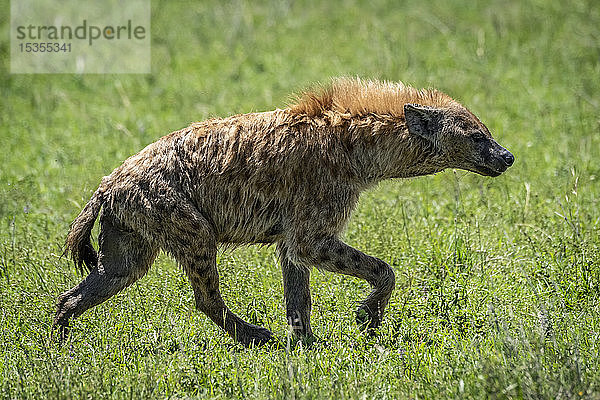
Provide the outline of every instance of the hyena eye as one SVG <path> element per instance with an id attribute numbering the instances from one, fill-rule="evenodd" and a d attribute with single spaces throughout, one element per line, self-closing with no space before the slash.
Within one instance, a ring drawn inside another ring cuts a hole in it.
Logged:
<path id="1" fill-rule="evenodd" d="M 481 142 L 487 139 L 484 133 L 480 131 L 477 132 L 473 133 L 471 136 L 472 140 L 476 142 Z"/>

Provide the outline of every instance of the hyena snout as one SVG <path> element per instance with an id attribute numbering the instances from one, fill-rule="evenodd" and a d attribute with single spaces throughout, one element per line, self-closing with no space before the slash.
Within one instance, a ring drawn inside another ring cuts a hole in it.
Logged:
<path id="1" fill-rule="evenodd" d="M 500 148 L 503 149 L 499 152 L 499 156 L 505 164 L 507 169 L 510 165 L 511 167 L 514 162 L 515 159 L 513 154 L 505 148 Z"/>
<path id="2" fill-rule="evenodd" d="M 491 157 L 490 164 L 489 163 L 490 168 L 497 172 L 501 173 L 505 171 L 514 163 L 515 159 L 513 154 L 505 148 L 494 142 L 493 142 L 490 153 Z"/>
<path id="3" fill-rule="evenodd" d="M 494 177 L 498 176 L 507 170 L 514 163 L 515 159 L 514 155 L 509 151 L 491 139 L 488 145 L 481 149 L 475 157 L 474 166 L 468 169 L 485 176 L 489 176 Z"/>

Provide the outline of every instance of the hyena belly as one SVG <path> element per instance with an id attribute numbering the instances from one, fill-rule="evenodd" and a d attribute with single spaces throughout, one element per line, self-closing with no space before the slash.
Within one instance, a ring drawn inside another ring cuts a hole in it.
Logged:
<path id="1" fill-rule="evenodd" d="M 210 185 L 210 189 L 202 190 L 196 195 L 198 199 L 196 203 L 199 210 L 210 222 L 214 228 L 218 242 L 228 244 L 273 243 L 280 240 L 288 223 L 288 217 L 285 212 L 285 208 L 281 199 L 267 193 L 262 193 L 251 187 L 243 187 L 235 182 L 228 180 L 219 183 L 220 179 L 208 179 L 215 183 Z"/>

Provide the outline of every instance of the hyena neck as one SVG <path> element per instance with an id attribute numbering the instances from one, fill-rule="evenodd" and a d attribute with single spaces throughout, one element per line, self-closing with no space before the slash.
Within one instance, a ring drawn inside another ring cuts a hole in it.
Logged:
<path id="1" fill-rule="evenodd" d="M 351 156 L 354 171 L 358 180 L 368 187 L 387 179 L 400 178 L 407 178 L 437 173 L 445 169 L 446 165 L 445 159 L 435 151 L 433 145 L 424 139 L 409 134 L 404 124 L 396 123 L 375 123 L 360 129 L 349 128 L 354 134 Z"/>

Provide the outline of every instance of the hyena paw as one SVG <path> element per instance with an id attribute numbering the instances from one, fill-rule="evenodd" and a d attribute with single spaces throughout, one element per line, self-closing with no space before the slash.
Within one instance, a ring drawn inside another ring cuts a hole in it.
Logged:
<path id="1" fill-rule="evenodd" d="M 362 330 L 372 331 L 377 328 L 381 325 L 381 316 L 377 309 L 373 309 L 365 304 L 361 304 L 358 308 L 356 312 L 356 319 L 357 323 Z"/>
<path id="2" fill-rule="evenodd" d="M 50 333 L 50 340 L 57 343 L 61 345 L 65 342 L 68 336 L 69 332 L 69 326 L 65 324 L 61 324 L 55 322 L 52 327 L 52 329 Z"/>
<path id="3" fill-rule="evenodd" d="M 273 333 L 267 329 L 262 327 L 253 325 L 249 325 L 246 332 L 242 337 L 238 337 L 238 341 L 242 343 L 245 347 L 261 346 L 265 345 L 275 340 Z"/>

